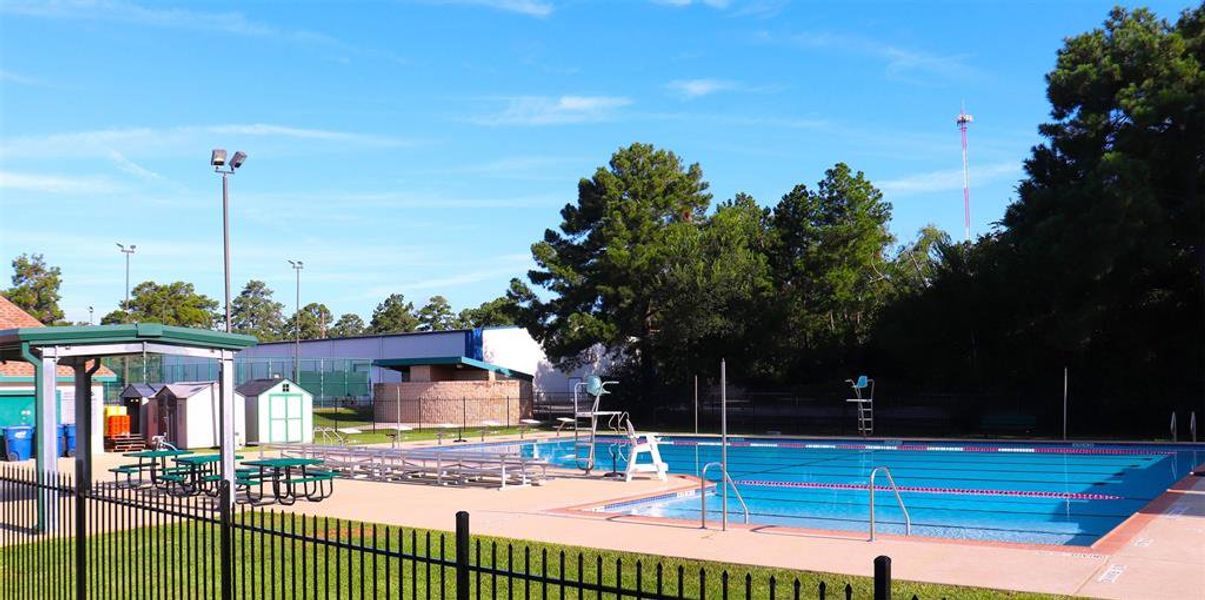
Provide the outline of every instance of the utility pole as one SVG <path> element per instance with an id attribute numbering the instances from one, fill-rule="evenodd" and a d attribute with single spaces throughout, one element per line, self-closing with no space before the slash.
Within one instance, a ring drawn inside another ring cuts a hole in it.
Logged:
<path id="1" fill-rule="evenodd" d="M 287 260 L 296 273 L 296 310 L 294 319 L 295 323 L 294 376 L 294 382 L 299 384 L 300 380 L 300 365 L 299 361 L 300 355 L 301 306 L 300 301 L 300 275 L 301 271 L 304 267 L 303 261 Z"/>

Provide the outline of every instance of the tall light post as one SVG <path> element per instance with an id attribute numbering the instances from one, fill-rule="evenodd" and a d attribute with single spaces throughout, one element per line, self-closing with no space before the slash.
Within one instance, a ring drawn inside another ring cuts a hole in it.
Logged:
<path id="1" fill-rule="evenodd" d="M 94 309 L 93 305 L 88 307 L 89 315 L 89 326 L 94 325 Z"/>
<path id="2" fill-rule="evenodd" d="M 296 310 L 294 319 L 295 323 L 294 376 L 294 382 L 299 384 L 300 380 L 299 352 L 301 320 L 300 289 L 300 275 L 301 271 L 304 267 L 303 261 L 287 260 L 296 273 L 296 297 L 295 302 Z"/>
<path id="3" fill-rule="evenodd" d="M 125 256 L 125 302 L 123 306 L 124 309 L 128 310 L 129 297 L 130 293 L 130 256 L 136 252 L 136 245 L 130 244 L 128 247 L 120 243 L 115 243 L 119 249 Z"/>
<path id="4" fill-rule="evenodd" d="M 222 180 L 224 261 L 225 295 L 225 320 L 227 333 L 232 333 L 230 279 L 229 213 L 228 186 L 228 177 L 243 165 L 247 157 L 246 153 L 237 150 L 227 165 L 227 154 L 225 149 L 213 149 L 211 155 L 211 164 L 214 168 L 215 173 L 221 174 Z"/>

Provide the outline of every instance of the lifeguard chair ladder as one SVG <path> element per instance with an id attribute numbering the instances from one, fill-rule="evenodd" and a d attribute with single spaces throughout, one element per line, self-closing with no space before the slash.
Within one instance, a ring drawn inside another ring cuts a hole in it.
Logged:
<path id="1" fill-rule="evenodd" d="M 594 469 L 596 462 L 596 440 L 601 418 L 607 418 L 607 424 L 616 434 L 620 433 L 622 411 L 600 411 L 599 407 L 601 396 L 608 393 L 601 379 L 592 375 L 584 382 L 577 383 L 574 387 L 574 449 L 577 466 L 588 474 Z M 587 394 L 594 397 L 591 408 L 585 411 L 579 409 L 579 390 L 583 386 Z"/>
<path id="2" fill-rule="evenodd" d="M 874 426 L 874 409 L 873 405 L 875 381 L 861 374 L 856 380 L 846 380 L 851 386 L 854 397 L 845 401 L 855 404 L 857 411 L 857 428 L 859 435 L 865 437 L 873 434 Z"/>

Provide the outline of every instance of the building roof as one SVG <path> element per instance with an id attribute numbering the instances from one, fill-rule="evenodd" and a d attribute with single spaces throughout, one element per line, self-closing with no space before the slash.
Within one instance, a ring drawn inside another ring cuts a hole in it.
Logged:
<path id="1" fill-rule="evenodd" d="M 162 389 L 163 384 L 155 383 L 134 383 L 126 386 L 121 393 L 121 398 L 148 398 L 154 396 L 158 391 Z"/>
<path id="2" fill-rule="evenodd" d="M 472 333 L 476 329 L 484 331 L 511 329 L 522 329 L 517 325 L 491 325 L 478 328 L 462 328 L 427 331 L 394 332 L 390 333 L 369 333 L 351 336 L 316 338 L 296 340 L 283 340 L 260 343 L 256 346 L 265 347 L 270 347 L 278 345 L 291 347 L 297 343 L 304 344 L 310 343 L 379 338 L 422 336 Z"/>
<path id="3" fill-rule="evenodd" d="M 283 382 L 293 383 L 290 379 L 284 378 L 263 378 L 259 379 L 250 380 L 236 387 L 236 391 L 245 397 L 252 397 L 257 396 Z M 297 386 L 299 390 L 301 386 Z"/>
<path id="4" fill-rule="evenodd" d="M 447 365 L 462 365 L 483 370 L 492 371 L 510 378 L 532 381 L 533 375 L 524 373 L 498 365 L 463 356 L 448 356 L 446 357 L 432 357 L 410 358 L 379 359 L 373 361 L 373 365 L 394 370 L 404 370 L 414 366 Z"/>
<path id="5" fill-rule="evenodd" d="M 188 398 L 217 386 L 219 382 L 213 381 L 200 381 L 196 382 L 178 382 L 163 385 L 157 395 L 165 395 L 180 399 Z M 242 396 L 243 394 L 236 389 L 236 396 Z"/>
<path id="6" fill-rule="evenodd" d="M 0 294 L 0 331 L 4 330 L 26 328 L 46 328 L 42 323 Z M 11 360 L 6 357 L 0 357 L 0 377 L 21 378 L 27 378 L 32 381 L 34 374 L 34 366 L 19 358 Z M 94 379 L 106 378 L 111 379 L 115 378 L 115 374 L 103 365 L 94 375 Z M 65 377 L 70 378 L 74 376 L 74 370 L 69 366 L 59 365 L 57 369 L 57 377 Z"/>

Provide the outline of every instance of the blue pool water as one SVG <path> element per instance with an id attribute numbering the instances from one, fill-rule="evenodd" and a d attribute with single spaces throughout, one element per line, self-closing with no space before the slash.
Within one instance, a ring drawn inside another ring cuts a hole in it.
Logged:
<path id="1" fill-rule="evenodd" d="M 752 523 L 818 529 L 866 531 L 869 513 L 867 479 L 874 466 L 889 466 L 913 521 L 912 535 L 1063 545 L 1090 545 L 1163 492 L 1205 459 L 1205 445 L 1176 445 L 919 442 L 729 438 L 729 471 L 749 507 Z M 665 436 L 660 450 L 672 473 L 697 475 L 706 463 L 720 459 L 718 439 Z M 682 496 L 606 506 L 602 510 L 620 513 L 699 520 L 701 507 L 697 493 Z M 903 533 L 903 516 L 881 473 L 876 486 L 876 519 L 880 533 Z M 574 465 L 572 439 L 524 444 L 522 451 L 570 468 Z M 598 444 L 599 472 L 610 470 L 612 442 Z M 708 494 L 708 520 L 719 519 L 720 501 Z M 730 522 L 741 523 L 743 515 L 734 497 L 729 500 Z"/>

